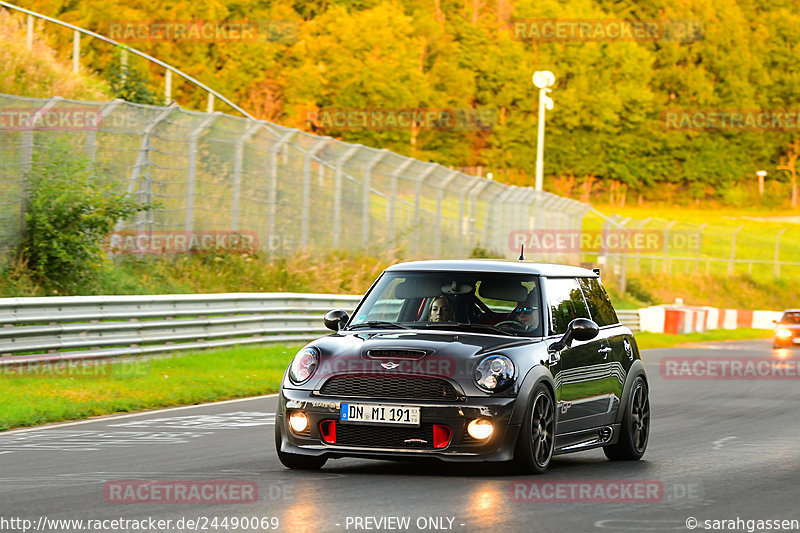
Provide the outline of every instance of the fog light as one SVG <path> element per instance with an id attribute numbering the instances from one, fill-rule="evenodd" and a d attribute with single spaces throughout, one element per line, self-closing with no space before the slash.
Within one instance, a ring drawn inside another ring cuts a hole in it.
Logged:
<path id="1" fill-rule="evenodd" d="M 490 437 L 493 432 L 493 425 L 489 420 L 483 419 L 477 419 L 472 421 L 468 425 L 467 430 L 470 436 L 478 440 L 484 440 Z"/>
<path id="2" fill-rule="evenodd" d="M 290 415 L 289 422 L 291 429 L 296 433 L 300 433 L 306 430 L 308 426 L 308 420 L 305 414 L 299 411 L 295 411 Z"/>

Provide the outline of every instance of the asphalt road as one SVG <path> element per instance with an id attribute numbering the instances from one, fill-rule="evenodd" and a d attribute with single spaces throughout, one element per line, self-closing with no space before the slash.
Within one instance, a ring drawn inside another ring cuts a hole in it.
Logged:
<path id="1" fill-rule="evenodd" d="M 765 340 L 643 351 L 651 386 L 652 432 L 644 460 L 632 463 L 610 463 L 599 450 L 555 458 L 547 475 L 521 477 L 494 465 L 415 464 L 347 459 L 331 461 L 319 472 L 286 471 L 277 460 L 273 440 L 275 396 L 127 415 L 0 434 L 0 531 L 23 531 L 23 526 L 49 531 L 116 531 L 111 522 L 57 527 L 51 519 L 172 520 L 168 527 L 141 528 L 139 522 L 125 524 L 128 530 L 185 531 L 196 527 L 176 527 L 179 520 L 199 519 L 197 531 L 265 531 L 277 523 L 277 531 L 533 531 L 537 532 L 688 531 L 687 519 L 694 516 L 703 530 L 705 520 L 739 520 L 724 531 L 758 531 L 756 520 L 800 520 L 797 500 L 800 495 L 800 390 L 797 379 L 667 379 L 663 373 L 667 360 L 683 357 L 729 360 L 749 357 L 800 358 L 800 351 L 776 353 Z M 237 481 L 258 489 L 258 500 L 247 503 L 187 504 L 115 503 L 108 483 L 120 490 L 120 481 L 169 480 L 183 482 Z M 233 527 L 233 518 L 267 518 L 255 528 Z M 592 488 L 583 501 L 570 501 L 571 486 Z M 623 488 L 643 485 L 658 489 L 644 498 Z M 619 495 L 633 501 L 619 502 Z"/>

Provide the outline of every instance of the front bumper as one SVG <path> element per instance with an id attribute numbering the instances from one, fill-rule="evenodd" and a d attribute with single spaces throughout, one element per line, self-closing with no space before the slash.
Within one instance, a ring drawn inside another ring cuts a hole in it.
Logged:
<path id="1" fill-rule="evenodd" d="M 780 347 L 800 347 L 800 333 L 796 333 L 791 337 L 778 337 L 776 334 L 773 338 L 773 345 Z"/>
<path id="2" fill-rule="evenodd" d="M 313 456 L 381 458 L 385 459 L 436 458 L 446 461 L 482 462 L 487 461 L 507 461 L 513 458 L 519 426 L 509 424 L 516 398 L 468 398 L 464 401 L 445 403 L 426 401 L 319 397 L 306 390 L 281 389 L 275 423 L 280 432 L 280 451 L 287 453 Z M 321 433 L 320 424 L 325 421 L 334 421 L 338 428 L 349 430 L 354 428 L 364 436 L 374 437 L 380 432 L 388 432 L 397 426 L 383 425 L 379 426 L 339 422 L 339 411 L 341 402 L 393 405 L 412 405 L 420 407 L 420 432 L 433 424 L 444 425 L 451 429 L 449 444 L 442 448 L 433 448 L 432 443 L 401 445 L 376 445 L 372 438 L 365 444 L 353 440 L 331 444 L 324 442 Z M 466 433 L 467 423 L 476 418 L 488 418 L 494 422 L 493 435 L 484 441 L 475 441 Z M 301 434 L 294 433 L 288 426 L 288 414 L 296 410 L 302 410 L 309 419 L 309 428 Z"/>

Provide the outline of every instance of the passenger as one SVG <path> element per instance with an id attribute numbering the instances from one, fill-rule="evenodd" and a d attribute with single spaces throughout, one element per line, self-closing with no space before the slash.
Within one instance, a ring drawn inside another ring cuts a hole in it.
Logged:
<path id="1" fill-rule="evenodd" d="M 429 321 L 432 322 L 449 322 L 453 320 L 454 315 L 452 306 L 445 295 L 440 295 L 431 302 Z"/>

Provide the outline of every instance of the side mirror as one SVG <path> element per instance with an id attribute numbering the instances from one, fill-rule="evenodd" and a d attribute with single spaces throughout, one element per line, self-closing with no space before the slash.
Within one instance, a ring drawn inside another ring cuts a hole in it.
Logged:
<path id="1" fill-rule="evenodd" d="M 564 335 L 561 339 L 549 347 L 549 351 L 554 352 L 559 352 L 571 346 L 573 340 L 586 341 L 594 339 L 599 333 L 599 327 L 594 321 L 584 318 L 576 318 L 570 322 Z"/>
<path id="2" fill-rule="evenodd" d="M 342 329 L 349 319 L 349 315 L 343 310 L 335 309 L 337 310 L 332 310 L 327 313 L 324 318 L 324 324 L 327 328 L 336 332 Z"/>

